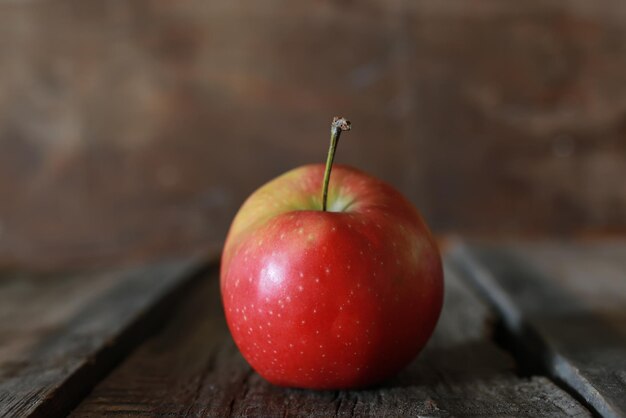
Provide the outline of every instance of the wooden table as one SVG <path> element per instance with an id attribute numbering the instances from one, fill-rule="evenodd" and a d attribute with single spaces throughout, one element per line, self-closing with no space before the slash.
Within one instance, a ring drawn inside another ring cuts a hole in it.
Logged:
<path id="1" fill-rule="evenodd" d="M 446 292 L 444 310 L 434 336 L 422 354 L 402 373 L 379 387 L 356 391 L 311 391 L 273 387 L 258 376 L 241 357 L 226 328 L 219 297 L 217 257 L 179 259 L 108 271 L 49 273 L 6 272 L 0 275 L 0 416 L 180 416 L 533 416 L 544 417 L 601 415 L 617 417 L 626 415 L 626 241 L 587 243 L 540 242 L 452 243 L 445 252 Z"/>

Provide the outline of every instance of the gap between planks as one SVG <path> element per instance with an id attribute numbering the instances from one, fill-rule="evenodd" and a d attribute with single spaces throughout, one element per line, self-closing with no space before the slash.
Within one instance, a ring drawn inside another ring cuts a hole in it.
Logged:
<path id="1" fill-rule="evenodd" d="M 23 275 L 13 279 L 5 277 L 2 283 L 5 290 L 0 333 L 12 339 L 0 358 L 0 416 L 12 417 L 17 416 L 46 417 L 65 416 L 112 370 L 137 346 L 163 325 L 182 297 L 197 283 L 198 279 L 217 267 L 217 257 L 192 257 L 115 270 L 43 277 Z M 18 296 L 17 300 L 11 302 L 11 292 Z"/>
<path id="2" fill-rule="evenodd" d="M 626 304 L 626 262 L 626 245 L 617 243 L 590 244 L 556 243 L 502 243 L 458 244 L 450 251 L 452 264 L 462 273 L 464 278 L 481 292 L 501 315 L 509 345 L 519 362 L 541 371 L 578 399 L 596 414 L 607 417 L 626 416 L 626 331 L 623 317 Z"/>

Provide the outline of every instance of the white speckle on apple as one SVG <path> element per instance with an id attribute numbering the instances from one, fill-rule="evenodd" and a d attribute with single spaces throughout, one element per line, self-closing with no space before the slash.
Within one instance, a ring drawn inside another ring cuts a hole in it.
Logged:
<path id="1" fill-rule="evenodd" d="M 302 285 L 299 285 L 298 288 L 299 291 L 302 292 L 303 292 L 304 289 Z"/>
<path id="2" fill-rule="evenodd" d="M 317 309 L 314 308 L 313 311 L 313 313 L 317 313 Z"/>
<path id="3" fill-rule="evenodd" d="M 327 267 L 325 269 L 326 274 L 330 274 L 330 269 L 331 268 Z"/>
<path id="4" fill-rule="evenodd" d="M 243 318 L 245 322 L 246 320 L 247 322 L 247 316 L 244 314 Z"/>
<path id="5" fill-rule="evenodd" d="M 306 322 L 305 320 L 302 320 L 301 323 L 302 324 L 304 325 Z"/>
<path id="6" fill-rule="evenodd" d="M 318 330 L 316 330 L 316 334 L 319 335 L 320 333 L 320 331 Z"/>
<path id="7" fill-rule="evenodd" d="M 299 272 L 299 277 L 301 278 L 305 277 L 304 276 L 303 272 Z"/>
<path id="8" fill-rule="evenodd" d="M 336 227 L 332 227 L 331 229 L 334 233 L 336 231 Z"/>
<path id="9" fill-rule="evenodd" d="M 347 266 L 347 270 L 351 270 L 351 266 L 349 263 Z"/>
<path id="10" fill-rule="evenodd" d="M 300 355 L 304 355 L 304 352 L 302 351 L 300 351 Z M 300 368 L 300 370 L 301 370 L 301 369 Z"/>
<path id="11" fill-rule="evenodd" d="M 317 283 L 321 282 L 320 281 L 320 280 L 317 276 L 315 279 L 316 284 Z"/>
<path id="12" fill-rule="evenodd" d="M 286 302 L 291 302 L 291 300 L 290 296 L 287 296 L 286 298 Z"/>
<path id="13" fill-rule="evenodd" d="M 298 231 L 299 234 L 303 234 L 304 230 L 303 228 L 299 228 Z"/>

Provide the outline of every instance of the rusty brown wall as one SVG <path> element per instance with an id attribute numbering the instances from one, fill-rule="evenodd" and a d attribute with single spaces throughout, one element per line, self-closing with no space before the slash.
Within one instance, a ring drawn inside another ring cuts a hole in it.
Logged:
<path id="1" fill-rule="evenodd" d="M 414 201 L 436 231 L 469 234 L 564 234 L 626 230 L 626 3 L 621 0 L 571 1 L 430 0 L 329 1 L 325 0 L 199 1 L 0 0 L 0 265 L 109 260 L 183 252 L 221 242 L 236 208 L 257 185 L 288 169 L 304 163 L 324 160 L 329 120 L 336 113 L 352 118 L 354 130 L 342 142 L 337 161 L 360 167 L 393 183 Z"/>

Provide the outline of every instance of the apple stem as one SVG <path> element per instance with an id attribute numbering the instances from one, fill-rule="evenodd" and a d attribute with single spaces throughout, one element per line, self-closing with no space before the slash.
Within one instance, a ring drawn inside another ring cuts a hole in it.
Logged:
<path id="1" fill-rule="evenodd" d="M 334 117 L 331 126 L 331 139 L 326 164 L 323 182 L 322 203 L 322 211 L 327 211 L 327 199 L 330 176 L 336 150 L 340 136 L 342 131 L 347 131 L 351 129 L 351 123 L 343 117 Z"/>

